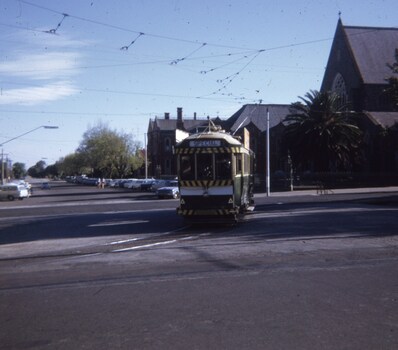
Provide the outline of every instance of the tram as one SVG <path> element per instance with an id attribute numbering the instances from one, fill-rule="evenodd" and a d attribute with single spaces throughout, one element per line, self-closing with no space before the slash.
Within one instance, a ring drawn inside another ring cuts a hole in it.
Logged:
<path id="1" fill-rule="evenodd" d="M 239 215 L 254 209 L 253 191 L 254 185 L 253 167 L 254 163 L 254 153 L 243 145 L 239 139 L 223 131 L 210 122 L 209 127 L 203 132 L 190 135 L 175 146 L 174 150 L 177 160 L 178 181 L 180 196 L 180 201 L 177 212 L 189 222 L 207 222 L 213 219 L 218 222 L 226 220 L 236 222 Z"/>

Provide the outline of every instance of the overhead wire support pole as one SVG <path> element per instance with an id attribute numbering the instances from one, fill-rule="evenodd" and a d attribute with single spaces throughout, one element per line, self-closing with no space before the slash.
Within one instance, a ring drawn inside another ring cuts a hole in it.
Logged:
<path id="1" fill-rule="evenodd" d="M 145 152 L 145 179 L 149 178 L 148 177 L 148 162 L 147 145 L 147 133 L 144 134 Z"/>
<path id="2" fill-rule="evenodd" d="M 267 196 L 270 196 L 270 141 L 269 122 L 269 111 L 267 107 L 266 126 L 266 186 Z"/>
<path id="3" fill-rule="evenodd" d="M 2 146 L 1 155 L 1 185 L 4 185 L 4 150 Z"/>

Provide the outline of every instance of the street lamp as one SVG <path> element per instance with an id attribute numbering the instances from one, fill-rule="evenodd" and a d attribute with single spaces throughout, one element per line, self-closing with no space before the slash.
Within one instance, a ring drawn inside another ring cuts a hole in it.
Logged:
<path id="1" fill-rule="evenodd" d="M 2 147 L 1 160 L 2 165 L 1 176 L 1 184 L 4 184 L 4 156 L 3 145 L 21 137 L 33 132 L 37 130 L 42 128 L 47 129 L 58 129 L 58 126 L 42 125 L 38 127 L 37 127 L 22 134 L 12 138 L 0 144 L 0 147 Z"/>

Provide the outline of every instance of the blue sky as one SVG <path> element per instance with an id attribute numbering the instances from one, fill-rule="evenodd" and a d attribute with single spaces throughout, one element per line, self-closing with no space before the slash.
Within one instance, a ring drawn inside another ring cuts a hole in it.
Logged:
<path id="1" fill-rule="evenodd" d="M 143 145 L 149 120 L 168 112 L 175 118 L 177 107 L 183 107 L 184 118 L 213 116 L 229 117 L 244 104 L 261 102 L 290 104 L 310 90 L 320 88 L 340 12 L 344 25 L 379 27 L 398 27 L 398 2 L 394 0 L 200 0 L 0 0 L 0 144 L 12 138 L 42 125 L 52 125 L 60 128 L 52 130 L 42 128 L 3 145 L 4 153 L 14 162 L 23 162 L 29 167 L 43 159 L 48 165 L 75 151 L 87 129 L 102 122 L 111 128 L 129 134 Z"/>

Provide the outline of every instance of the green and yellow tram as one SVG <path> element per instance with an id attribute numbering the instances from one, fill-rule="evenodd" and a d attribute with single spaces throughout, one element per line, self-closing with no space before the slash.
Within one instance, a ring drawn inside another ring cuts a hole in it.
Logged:
<path id="1" fill-rule="evenodd" d="M 175 153 L 177 157 L 178 180 L 180 195 L 180 204 L 176 211 L 190 222 L 199 222 L 214 219 L 218 221 L 225 219 L 237 221 L 238 216 L 253 208 L 253 189 L 254 185 L 253 170 L 253 152 L 243 146 L 239 139 L 218 129 L 188 136 L 175 147 Z"/>

